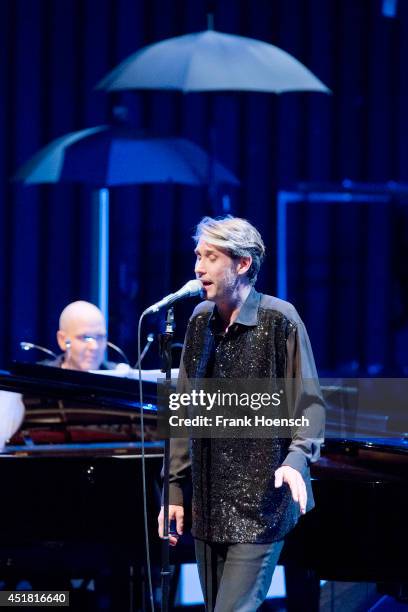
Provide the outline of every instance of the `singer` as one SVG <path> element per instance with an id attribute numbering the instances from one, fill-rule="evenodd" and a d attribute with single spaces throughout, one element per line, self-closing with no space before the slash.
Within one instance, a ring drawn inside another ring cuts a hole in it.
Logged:
<path id="1" fill-rule="evenodd" d="M 179 390 L 183 390 L 183 381 L 194 378 L 289 378 L 294 388 L 294 412 L 308 417 L 312 423 L 310 437 L 305 437 L 299 429 L 291 439 L 191 439 L 171 439 L 170 464 L 170 497 L 169 520 L 176 519 L 177 535 L 170 535 L 170 544 L 175 545 L 183 530 L 184 507 L 183 492 L 190 476 L 193 484 L 193 533 L 200 579 L 207 610 L 219 612 L 254 612 L 265 599 L 286 535 L 295 525 L 301 515 L 314 506 L 310 480 L 309 465 L 318 459 L 320 446 L 323 440 L 324 409 L 311 348 L 306 330 L 295 308 L 283 300 L 256 292 L 254 286 L 266 249 L 259 232 L 246 220 L 229 216 L 215 219 L 205 217 L 198 225 L 195 233 L 196 253 L 195 275 L 202 285 L 207 300 L 196 307 L 188 323 L 180 367 Z M 315 380 L 315 385 L 306 394 L 304 390 L 304 379 Z M 159 535 L 163 534 L 163 508 L 159 516 Z"/>

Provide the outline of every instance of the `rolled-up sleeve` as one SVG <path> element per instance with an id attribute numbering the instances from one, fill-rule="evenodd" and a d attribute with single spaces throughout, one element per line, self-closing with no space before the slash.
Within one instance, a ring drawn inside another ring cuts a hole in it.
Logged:
<path id="1" fill-rule="evenodd" d="M 292 327 L 287 339 L 286 350 L 287 354 L 286 369 L 286 387 L 289 416 L 296 418 L 305 417 L 308 421 L 308 427 L 299 427 L 293 430 L 288 454 L 282 465 L 289 465 L 302 473 L 312 462 L 316 462 L 320 456 L 320 447 L 324 440 L 325 410 L 324 402 L 321 391 L 310 341 L 303 322 L 299 319 Z"/>

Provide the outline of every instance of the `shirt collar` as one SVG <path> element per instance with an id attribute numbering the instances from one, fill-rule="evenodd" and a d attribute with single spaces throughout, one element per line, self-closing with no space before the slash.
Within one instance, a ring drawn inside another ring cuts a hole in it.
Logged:
<path id="1" fill-rule="evenodd" d="M 261 294 L 256 291 L 254 287 L 252 287 L 250 293 L 240 309 L 238 315 L 233 324 L 238 324 L 246 326 L 256 326 L 258 321 L 258 312 L 261 296 Z M 216 306 L 214 306 L 210 320 L 211 325 L 217 328 L 220 324 L 220 317 Z"/>

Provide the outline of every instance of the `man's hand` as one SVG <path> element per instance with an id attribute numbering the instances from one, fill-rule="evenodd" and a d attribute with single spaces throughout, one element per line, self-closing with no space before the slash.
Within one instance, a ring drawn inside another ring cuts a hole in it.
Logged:
<path id="1" fill-rule="evenodd" d="M 287 483 L 289 485 L 294 502 L 299 502 L 301 514 L 306 514 L 307 493 L 305 483 L 302 476 L 299 471 L 289 466 L 285 465 L 278 468 L 275 472 L 275 487 L 277 488 L 281 487 L 283 483 Z"/>
<path id="2" fill-rule="evenodd" d="M 175 505 L 169 505 L 169 529 L 170 527 L 170 522 L 174 519 L 176 522 L 176 527 L 177 535 L 171 535 L 169 532 L 169 544 L 174 547 L 178 541 L 178 537 L 183 534 L 184 520 L 184 510 L 183 506 Z M 158 517 L 158 529 L 159 537 L 163 539 L 164 515 L 164 510 L 162 505 L 160 513 Z"/>

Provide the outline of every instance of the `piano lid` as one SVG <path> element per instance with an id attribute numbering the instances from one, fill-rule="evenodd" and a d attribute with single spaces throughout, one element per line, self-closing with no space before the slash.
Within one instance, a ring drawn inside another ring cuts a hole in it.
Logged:
<path id="1" fill-rule="evenodd" d="M 126 378 L 118 378 L 114 376 L 104 376 L 92 373 L 69 370 L 43 365 L 14 362 L 8 371 L 0 371 L 0 389 L 37 397 L 46 397 L 92 406 L 136 411 L 140 412 L 139 384 L 138 380 Z M 143 390 L 145 411 L 156 411 L 155 401 L 157 390 L 155 382 L 144 382 Z"/>
<path id="2" fill-rule="evenodd" d="M 26 449 L 46 445 L 52 446 L 55 452 L 57 445 L 66 445 L 70 447 L 79 444 L 90 445 L 110 443 L 119 447 L 141 440 L 139 381 L 132 379 L 111 377 L 35 364 L 14 363 L 9 371 L 0 371 L 0 389 L 15 393 L 22 394 L 25 409 L 24 419 L 21 427 L 12 437 L 12 444 Z M 156 399 L 158 386 L 153 382 L 143 383 L 144 428 L 146 441 L 158 441 Z"/>

